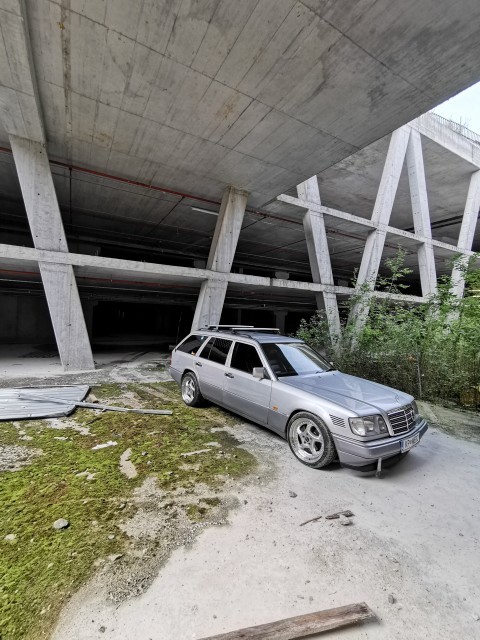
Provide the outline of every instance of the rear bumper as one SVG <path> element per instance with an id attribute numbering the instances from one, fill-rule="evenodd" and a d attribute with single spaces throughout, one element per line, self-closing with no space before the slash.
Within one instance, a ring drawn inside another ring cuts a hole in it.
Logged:
<path id="1" fill-rule="evenodd" d="M 429 427 L 423 418 L 416 427 L 408 433 L 397 436 L 366 442 L 362 442 L 334 434 L 332 434 L 335 442 L 340 463 L 345 466 L 356 468 L 360 468 L 371 464 L 374 460 L 398 457 L 402 454 L 401 449 L 401 441 L 405 439 L 419 434 L 421 439 Z"/>

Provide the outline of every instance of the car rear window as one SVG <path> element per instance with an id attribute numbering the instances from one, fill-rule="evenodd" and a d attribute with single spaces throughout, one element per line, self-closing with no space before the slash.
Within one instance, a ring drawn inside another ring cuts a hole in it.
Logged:
<path id="1" fill-rule="evenodd" d="M 177 351 L 188 353 L 195 356 L 199 349 L 204 343 L 208 336 L 202 335 L 190 335 L 177 347 Z"/>
<path id="2" fill-rule="evenodd" d="M 211 339 L 204 349 L 199 357 L 207 359 L 220 364 L 225 364 L 226 360 L 232 341 L 221 338 L 215 338 Z"/>
<path id="3" fill-rule="evenodd" d="M 262 367 L 263 365 L 259 355 L 256 349 L 253 345 L 237 342 L 234 347 L 231 363 L 231 367 L 251 374 L 253 373 L 253 368 L 258 367 Z"/>

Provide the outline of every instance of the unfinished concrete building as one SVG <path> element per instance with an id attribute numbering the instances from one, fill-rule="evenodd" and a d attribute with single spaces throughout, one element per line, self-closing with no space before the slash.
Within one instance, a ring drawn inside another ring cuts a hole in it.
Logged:
<path id="1" fill-rule="evenodd" d="M 434 292 L 438 276 L 451 271 L 451 257 L 479 249 L 477 222 L 480 199 L 480 144 L 475 134 L 424 112 L 479 79 L 478 3 L 424 0 L 402 3 L 384 0 L 344 3 L 259 0 L 208 2 L 59 2 L 52 0 L 0 0 L 2 51 L 0 58 L 0 343 L 56 344 L 65 370 L 93 369 L 92 345 L 118 341 L 169 342 L 206 323 L 228 322 L 276 325 L 291 331 L 319 306 L 328 308 L 332 334 L 339 330 L 339 304 L 352 293 L 351 277 L 357 268 L 360 282 L 373 282 L 384 258 L 403 247 L 412 270 L 410 300 L 421 300 Z M 461 295 L 463 282 L 457 277 L 457 292 Z"/>

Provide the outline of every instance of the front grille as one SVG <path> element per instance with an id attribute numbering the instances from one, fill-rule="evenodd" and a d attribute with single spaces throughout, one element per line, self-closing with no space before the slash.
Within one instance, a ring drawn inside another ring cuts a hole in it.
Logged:
<path id="1" fill-rule="evenodd" d="M 345 428 L 345 423 L 344 419 L 340 418 L 340 417 L 329 414 L 332 421 L 336 426 Z"/>
<path id="2" fill-rule="evenodd" d="M 387 413 L 393 432 L 395 435 L 408 432 L 415 424 L 415 416 L 412 405 L 410 404 L 399 409 L 391 411 Z"/>

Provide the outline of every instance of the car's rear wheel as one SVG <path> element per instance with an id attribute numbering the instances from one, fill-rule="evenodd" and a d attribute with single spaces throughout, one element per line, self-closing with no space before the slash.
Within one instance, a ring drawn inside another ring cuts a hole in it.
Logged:
<path id="1" fill-rule="evenodd" d="M 333 462 L 336 457 L 336 450 L 332 435 L 327 427 L 322 420 L 315 415 L 309 412 L 301 412 L 293 415 L 287 426 L 287 438 L 291 449 L 296 458 L 306 465 L 317 469 L 325 467 Z"/>
<path id="2" fill-rule="evenodd" d="M 186 372 L 182 379 L 181 386 L 181 390 L 182 398 L 184 402 L 187 406 L 192 406 L 194 407 L 203 405 L 204 400 L 202 395 L 200 392 L 198 381 L 195 375 L 190 372 Z"/>

